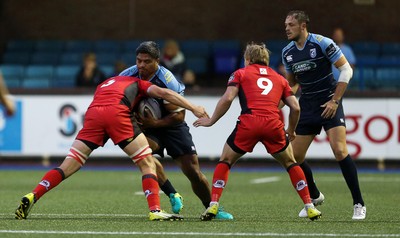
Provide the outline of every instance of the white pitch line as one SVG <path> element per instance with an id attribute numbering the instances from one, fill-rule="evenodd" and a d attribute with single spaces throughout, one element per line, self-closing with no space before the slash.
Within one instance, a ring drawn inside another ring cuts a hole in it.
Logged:
<path id="1" fill-rule="evenodd" d="M 400 182 L 400 178 L 394 178 L 376 177 L 360 177 L 357 179 L 361 182 L 370 182 L 389 183 Z M 317 181 L 332 182 L 344 181 L 344 178 L 342 177 L 327 177 L 321 176 L 316 179 Z M 316 177 L 315 174 L 314 177 Z"/>
<path id="2" fill-rule="evenodd" d="M 275 236 L 284 237 L 298 236 L 309 237 L 400 237 L 400 234 L 351 234 L 329 233 L 290 233 L 215 233 L 207 232 L 203 233 L 199 232 L 121 232 L 81 231 L 51 231 L 29 230 L 0 230 L 0 233 L 25 234 L 58 234 L 81 235 L 156 235 L 163 236 L 167 235 L 180 236 L 227 236 L 262 237 L 277 237 Z"/>
<path id="3" fill-rule="evenodd" d="M 30 217 L 147 217 L 147 215 L 135 214 L 48 214 L 34 213 L 36 214 L 31 214 Z M 0 213 L 0 216 L 13 216 L 16 214 L 10 213 Z"/>
<path id="4" fill-rule="evenodd" d="M 250 183 L 255 184 L 267 183 L 280 181 L 281 179 L 281 178 L 277 176 L 272 176 L 274 177 L 269 177 L 254 179 L 250 181 Z"/>

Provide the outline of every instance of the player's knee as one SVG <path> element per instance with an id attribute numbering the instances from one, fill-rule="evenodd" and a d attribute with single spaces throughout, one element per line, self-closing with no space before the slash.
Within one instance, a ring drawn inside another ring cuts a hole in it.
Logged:
<path id="1" fill-rule="evenodd" d="M 336 160 L 339 161 L 343 160 L 348 154 L 348 151 L 344 149 L 340 150 L 336 150 L 333 152 Z"/>
<path id="2" fill-rule="evenodd" d="M 346 145 L 345 145 L 339 144 L 341 145 L 337 145 L 332 148 L 332 150 L 334 154 L 336 160 L 339 161 L 343 159 L 348 155 L 348 151 Z"/>
<path id="3" fill-rule="evenodd" d="M 69 152 L 67 156 L 66 155 L 66 159 L 72 159 L 79 163 L 80 166 L 83 166 L 88 158 L 88 155 L 87 155 L 78 149 L 73 147 L 71 147 Z"/>
<path id="4" fill-rule="evenodd" d="M 142 160 L 151 160 L 153 159 L 151 155 L 152 153 L 152 151 L 148 145 L 146 145 L 136 150 L 136 152 L 130 155 L 129 156 L 135 164 Z M 154 165 L 154 161 L 152 161 L 153 166 Z"/>

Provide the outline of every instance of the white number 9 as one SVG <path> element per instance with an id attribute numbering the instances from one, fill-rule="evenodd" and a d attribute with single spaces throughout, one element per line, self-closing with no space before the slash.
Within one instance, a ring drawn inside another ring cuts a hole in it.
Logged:
<path id="1" fill-rule="evenodd" d="M 259 78 L 257 81 L 257 86 L 262 89 L 265 90 L 260 94 L 265 95 L 266 95 L 272 90 L 273 84 L 271 80 L 267 78 Z"/>

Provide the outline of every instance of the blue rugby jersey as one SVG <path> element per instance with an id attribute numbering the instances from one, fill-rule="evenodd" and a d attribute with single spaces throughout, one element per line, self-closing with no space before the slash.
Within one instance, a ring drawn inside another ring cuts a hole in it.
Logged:
<path id="1" fill-rule="evenodd" d="M 343 55 L 339 47 L 329 38 L 317 34 L 309 33 L 303 49 L 298 49 L 294 41 L 290 42 L 282 51 L 282 61 L 287 71 L 294 74 L 295 78 L 300 85 L 302 91 L 301 98 L 328 98 L 334 93 L 337 83 L 332 74 L 332 64 L 334 63 Z"/>
<path id="2" fill-rule="evenodd" d="M 164 67 L 159 65 L 155 75 L 148 81 L 160 87 L 170 89 L 182 95 L 183 96 L 184 94 L 185 86 L 182 82 L 178 81 L 175 77 L 169 70 Z M 140 78 L 139 73 L 137 66 L 137 64 L 126 69 L 119 74 L 119 76 L 131 76 L 135 77 Z"/>

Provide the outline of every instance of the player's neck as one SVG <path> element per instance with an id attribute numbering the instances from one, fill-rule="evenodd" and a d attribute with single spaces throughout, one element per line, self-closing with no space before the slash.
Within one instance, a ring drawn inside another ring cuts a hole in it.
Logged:
<path id="1" fill-rule="evenodd" d="M 304 46 L 307 39 L 309 35 L 310 34 L 306 31 L 302 33 L 302 35 L 301 33 L 299 38 L 296 42 L 296 46 L 300 49 L 302 49 Z"/>

